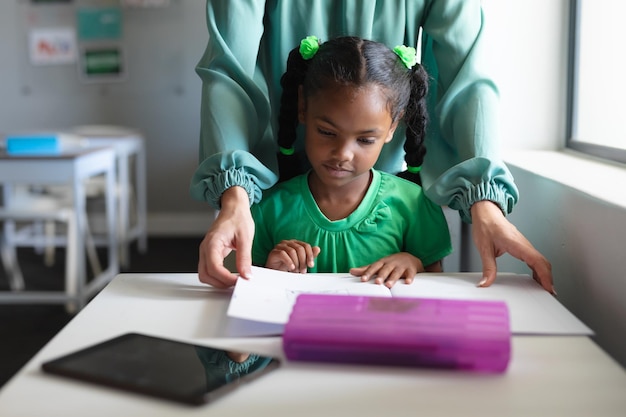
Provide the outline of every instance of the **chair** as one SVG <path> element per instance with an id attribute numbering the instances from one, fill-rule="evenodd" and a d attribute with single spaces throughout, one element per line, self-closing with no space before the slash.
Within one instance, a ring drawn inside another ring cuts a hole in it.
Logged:
<path id="1" fill-rule="evenodd" d="M 66 246 L 65 264 L 65 292 L 69 295 L 75 296 L 78 292 L 77 270 L 71 266 L 76 264 L 75 260 L 79 250 L 75 237 L 75 230 L 76 226 L 70 203 L 59 198 L 31 190 L 26 187 L 16 187 L 7 206 L 0 208 L 0 220 L 3 224 L 2 234 L 0 238 L 0 252 L 5 271 L 8 278 L 9 288 L 13 291 L 22 291 L 26 289 L 24 277 L 18 262 L 17 247 L 32 247 L 36 250 L 44 251 L 44 263 L 48 266 L 52 265 L 54 258 L 53 252 L 57 246 Z M 102 274 L 102 267 L 99 259 L 94 240 L 87 225 L 85 232 L 86 254 L 94 277 Z M 72 312 L 76 310 L 75 304 L 67 303 L 67 309 Z"/>

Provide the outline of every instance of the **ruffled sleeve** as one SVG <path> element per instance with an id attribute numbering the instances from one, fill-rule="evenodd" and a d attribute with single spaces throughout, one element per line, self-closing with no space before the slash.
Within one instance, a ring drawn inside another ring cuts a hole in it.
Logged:
<path id="1" fill-rule="evenodd" d="M 208 41 L 204 54 L 196 67 L 196 72 L 202 80 L 201 101 L 201 119 L 199 153 L 199 165 L 192 179 L 190 191 L 193 198 L 206 201 L 214 207 L 219 208 L 219 199 L 226 188 L 235 185 L 242 186 L 248 193 L 251 203 L 259 199 L 263 188 L 271 186 L 275 181 L 275 176 L 269 170 L 276 172 L 276 146 L 270 126 L 271 112 L 269 100 L 267 96 L 268 86 L 266 80 L 258 73 L 257 62 L 259 48 L 264 29 L 265 3 L 258 1 L 233 2 L 227 1 L 207 1 L 206 9 Z"/>
<path id="2" fill-rule="evenodd" d="M 422 62 L 432 78 L 429 96 L 429 112 L 431 117 L 426 140 L 427 155 L 422 170 L 422 179 L 425 192 L 437 204 L 458 210 L 464 221 L 471 222 L 470 208 L 476 201 L 489 200 L 497 203 L 505 214 L 510 213 L 518 199 L 518 192 L 512 176 L 499 155 L 498 120 L 499 97 L 497 88 L 486 66 L 484 31 L 485 23 L 480 0 L 433 0 L 430 5 L 423 24 L 423 41 Z"/>

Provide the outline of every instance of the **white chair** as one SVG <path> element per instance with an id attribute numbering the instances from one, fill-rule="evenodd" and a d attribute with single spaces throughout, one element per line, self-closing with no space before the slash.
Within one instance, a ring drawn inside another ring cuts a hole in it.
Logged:
<path id="1" fill-rule="evenodd" d="M 26 288 L 23 274 L 20 267 L 17 254 L 17 247 L 32 247 L 36 250 L 44 250 L 44 262 L 50 266 L 51 252 L 58 246 L 66 246 L 65 265 L 65 293 L 71 297 L 76 296 L 79 291 L 79 282 L 76 268 L 72 267 L 76 262 L 79 250 L 75 237 L 76 226 L 71 204 L 59 198 L 34 191 L 25 185 L 11 190 L 5 190 L 5 200 L 9 201 L 8 205 L 0 207 L 0 220 L 3 224 L 2 234 L 0 238 L 0 249 L 1 257 L 11 291 L 23 292 Z M 85 231 L 86 252 L 93 276 L 99 276 L 102 272 L 102 268 L 91 233 L 87 227 Z M 78 307 L 75 303 L 70 302 L 65 305 L 70 312 L 76 311 Z M 32 301 L 46 300 L 47 296 L 40 294 L 33 296 Z M 49 228 L 58 224 L 62 227 Z M 11 194 L 7 200 L 7 193 Z M 63 231 L 63 234 L 56 233 Z"/>

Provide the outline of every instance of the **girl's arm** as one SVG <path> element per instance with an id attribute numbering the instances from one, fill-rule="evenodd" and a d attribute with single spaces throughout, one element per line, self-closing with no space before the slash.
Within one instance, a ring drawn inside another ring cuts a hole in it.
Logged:
<path id="1" fill-rule="evenodd" d="M 289 272 L 300 273 L 307 273 L 308 269 L 315 267 L 315 258 L 320 254 L 320 248 L 317 246 L 312 246 L 307 243 L 293 239 L 280 241 L 269 254 L 266 262 L 265 267 L 271 269 Z"/>
<path id="2" fill-rule="evenodd" d="M 425 269 L 420 259 L 413 255 L 407 252 L 401 252 L 384 257 L 377 261 L 371 264 L 350 269 L 350 274 L 359 277 L 365 282 L 373 278 L 376 284 L 383 284 L 390 288 L 399 280 L 403 279 L 407 284 L 411 283 L 415 275 L 420 272 L 425 272 Z"/>
<path id="3" fill-rule="evenodd" d="M 442 261 L 440 260 L 429 265 L 424 268 L 424 272 L 443 272 L 443 268 Z"/>
<path id="4" fill-rule="evenodd" d="M 424 267 L 420 259 L 409 253 L 405 252 L 401 252 L 383 258 L 369 265 L 350 269 L 350 274 L 356 276 L 360 277 L 363 282 L 368 281 L 375 276 L 375 283 L 379 284 L 383 284 L 389 288 L 393 287 L 398 280 L 404 280 L 406 284 L 411 284 L 416 274 L 423 272 L 443 272 L 442 263 L 441 259 Z"/>

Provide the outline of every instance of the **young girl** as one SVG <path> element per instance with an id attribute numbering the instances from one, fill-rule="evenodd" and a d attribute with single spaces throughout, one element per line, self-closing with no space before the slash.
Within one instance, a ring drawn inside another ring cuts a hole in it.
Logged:
<path id="1" fill-rule="evenodd" d="M 252 252 L 253 264 L 290 272 L 350 272 L 366 281 L 371 278 L 390 287 L 400 278 L 409 283 L 417 272 L 442 271 L 441 260 L 451 252 L 449 230 L 441 208 L 426 198 L 419 184 L 419 171 L 425 152 L 423 143 L 427 116 L 426 110 L 427 74 L 415 59 L 415 49 L 399 46 L 392 51 L 383 44 L 354 37 L 342 37 L 319 44 L 316 38 L 308 37 L 290 53 L 286 71 L 281 80 L 283 89 L 278 134 L 280 183 L 265 193 L 260 203 L 251 207 L 256 229 Z M 402 119 L 406 131 L 405 152 L 408 169 L 401 175 L 415 182 L 372 169 L 385 145 L 390 142 Z M 306 160 L 293 150 L 298 123 L 304 126 Z M 310 166 L 308 173 L 296 175 Z"/>

